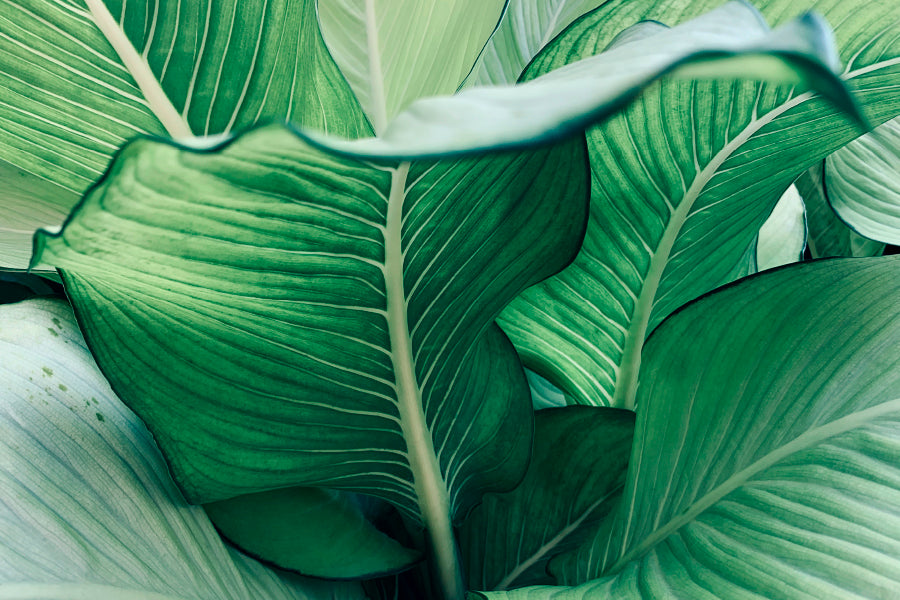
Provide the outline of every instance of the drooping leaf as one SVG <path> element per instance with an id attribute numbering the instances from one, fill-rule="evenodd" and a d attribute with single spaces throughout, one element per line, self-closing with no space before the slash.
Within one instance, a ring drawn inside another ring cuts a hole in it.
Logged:
<path id="1" fill-rule="evenodd" d="M 619 409 L 576 406 L 539 411 L 536 416 L 533 457 L 524 480 L 515 490 L 504 494 L 488 494 L 461 526 L 460 545 L 470 590 L 502 590 L 540 583 L 554 583 L 545 569 L 554 556 L 574 549 L 592 538 L 601 519 L 609 513 L 623 487 L 634 427 L 634 412 Z"/>
<path id="2" fill-rule="evenodd" d="M 824 179 L 824 161 L 820 161 L 798 177 L 794 184 L 803 198 L 807 217 L 808 238 L 807 242 L 812 258 L 841 257 L 864 257 L 881 255 L 884 250 L 884 244 L 862 237 L 851 229 L 836 216 L 828 200 Z"/>
<path id="3" fill-rule="evenodd" d="M 828 191 L 828 200 L 840 219 L 856 232 L 866 238 L 887 244 L 900 245 L 900 119 L 895 119 L 883 124 L 874 131 L 855 140 L 826 158 L 825 165 L 825 184 Z"/>
<path id="4" fill-rule="evenodd" d="M 900 594 L 900 525 L 896 510 L 900 487 L 900 311 L 895 300 L 900 290 L 900 256 L 802 263 L 749 278 L 691 304 L 667 320 L 649 340 L 634 447 L 623 497 L 616 513 L 612 535 L 599 536 L 595 545 L 564 564 L 551 565 L 554 572 L 580 587 L 535 589 L 485 596 L 511 599 L 696 598 L 890 598 Z"/>
<path id="5" fill-rule="evenodd" d="M 658 78 L 670 73 L 689 78 L 747 78 L 794 84 L 801 90 L 814 89 L 824 95 L 859 126 L 864 120 L 844 83 L 832 72 L 837 60 L 829 29 L 821 19 L 807 14 L 772 32 L 751 6 L 735 1 L 673 29 L 654 30 L 653 40 L 632 40 L 597 56 L 592 33 L 567 36 L 565 41 L 553 43 L 552 49 L 531 73 L 545 75 L 519 85 L 471 88 L 454 95 L 419 99 L 381 130 L 378 137 L 351 140 L 304 129 L 304 135 L 314 144 L 357 157 L 406 159 L 466 154 L 481 150 L 526 147 L 561 139 L 618 112 Z M 580 19 L 578 31 L 593 27 L 592 19 Z M 605 17 L 607 13 L 595 11 L 591 14 Z M 568 63 L 573 63 L 555 72 L 549 72 Z"/>
<path id="6" fill-rule="evenodd" d="M 642 346 L 647 335 L 670 313 L 693 298 L 746 274 L 754 259 L 756 235 L 783 190 L 804 170 L 859 133 L 853 122 L 819 97 L 787 87 L 745 83 L 665 81 L 645 94 L 621 114 L 587 132 L 593 174 L 591 219 L 583 248 L 575 262 L 562 273 L 526 292 L 503 313 L 500 322 L 530 367 L 582 403 L 631 407 L 638 387 Z M 843 2 L 817 5 L 834 25 L 849 63 L 842 78 L 854 85 L 870 119 L 884 120 L 900 112 L 900 95 L 893 92 L 900 83 L 900 24 L 887 4 L 867 4 L 863 9 Z M 579 57 L 593 54 L 612 38 L 619 2 L 611 2 L 579 21 L 533 61 L 528 74 L 539 75 Z M 703 2 L 667 2 L 665 10 L 645 8 L 642 17 L 674 19 L 704 8 Z M 793 2 L 770 0 L 762 7 L 782 19 Z M 641 2 L 634 2 L 627 13 L 632 19 Z M 656 43 L 658 35 L 632 44 Z M 750 10 L 743 5 L 731 5 L 733 10 Z"/>
<path id="7" fill-rule="evenodd" d="M 115 397 L 86 348 L 70 308 L 60 300 L 36 299 L 0 307 L 0 505 L 0 598 L 131 600 L 215 600 L 230 599 L 313 600 L 364 599 L 358 584 L 334 583 L 281 575 L 225 547 L 201 508 L 188 505 L 178 491 L 151 436 L 139 419 Z"/>
<path id="8" fill-rule="evenodd" d="M 405 570 L 422 559 L 419 552 L 407 548 L 375 528 L 359 507 L 351 501 L 350 495 L 317 488 L 285 488 L 277 490 L 246 495 L 205 505 L 206 512 L 221 534 L 242 550 L 269 563 L 307 575 L 332 579 L 365 579 Z"/>
<path id="9" fill-rule="evenodd" d="M 478 86 L 512 84 L 516 82 L 525 67 L 538 52 L 577 18 L 602 4 L 601 0 L 510 0 L 498 27 L 491 37 L 466 81 L 465 86 Z"/>
<path id="10" fill-rule="evenodd" d="M 791 185 L 781 197 L 773 210 L 760 229 L 756 246 L 756 257 L 757 267 L 760 271 L 796 262 L 802 259 L 806 244 L 806 220 L 803 200 L 795 186 Z"/>
<path id="11" fill-rule="evenodd" d="M 30 245 L 26 239 L 36 228 L 59 224 L 82 192 L 104 172 L 113 154 L 131 137 L 147 133 L 179 137 L 218 134 L 248 127 L 259 120 L 286 119 L 317 129 L 353 137 L 370 132 L 361 110 L 323 45 L 315 17 L 314 0 L 178 0 L 163 2 L 150 0 L 11 0 L 0 4 L 0 154 L 9 164 L 0 170 L 0 193 L 4 194 L 0 223 L 14 231 L 0 231 L 0 250 L 14 249 L 0 255 L 0 266 L 23 267 Z"/>
<path id="12" fill-rule="evenodd" d="M 367 114 L 376 134 L 380 134 L 394 117 L 420 97 L 453 94 L 468 74 L 499 21 L 505 5 L 505 0 L 393 0 L 389 2 L 369 0 L 317 0 L 318 17 L 327 46 Z"/>

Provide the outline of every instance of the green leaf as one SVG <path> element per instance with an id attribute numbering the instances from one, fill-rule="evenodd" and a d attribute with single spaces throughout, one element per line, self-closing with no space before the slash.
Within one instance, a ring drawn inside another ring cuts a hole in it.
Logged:
<path id="1" fill-rule="evenodd" d="M 648 85 L 669 73 L 692 78 L 746 78 L 793 84 L 804 90 L 812 88 L 824 95 L 858 125 L 865 122 L 847 88 L 832 70 L 837 61 L 829 30 L 822 20 L 808 14 L 771 32 L 754 8 L 739 2 L 733 2 L 672 30 L 665 30 L 640 43 L 624 43 L 597 56 L 592 56 L 599 48 L 569 50 L 575 38 L 567 36 L 562 50 L 558 41 L 553 46 L 564 55 L 548 68 L 537 68 L 543 76 L 519 85 L 466 89 L 453 96 L 419 99 L 382 129 L 376 126 L 379 137 L 351 140 L 304 129 L 304 135 L 313 143 L 340 153 L 361 157 L 406 159 L 466 154 L 489 149 L 526 147 L 553 141 L 581 132 L 587 126 L 610 117 L 641 94 Z M 584 59 L 556 72 L 548 71 L 580 58 Z M 590 28 L 592 19 L 581 19 L 578 26 Z M 593 36 L 588 32 L 582 42 L 593 45 Z"/>
<path id="2" fill-rule="evenodd" d="M 611 510 L 622 489 L 634 430 L 634 412 L 619 409 L 573 406 L 540 411 L 536 414 L 534 453 L 525 478 L 514 491 L 504 494 L 488 494 L 463 524 L 460 533 L 460 544 L 471 590 L 502 590 L 539 583 L 553 583 L 546 571 L 547 563 L 555 556 L 575 548 L 592 538 L 599 523 Z"/>
<path id="3" fill-rule="evenodd" d="M 290 600 L 363 599 L 359 585 L 332 583 L 281 575 L 227 548 L 222 542 L 201 508 L 188 505 L 179 493 L 152 438 L 139 419 L 118 400 L 96 366 L 80 334 L 71 310 L 63 301 L 38 299 L 0 307 L 0 470 L 0 598 L 128 600 L 197 600 L 254 599 Z"/>
<path id="4" fill-rule="evenodd" d="M 532 400 L 532 405 L 535 410 L 539 410 L 556 407 L 563 407 L 567 405 L 567 401 L 565 395 L 557 388 L 545 379 L 532 371 L 526 369 L 525 373 L 530 387 Z"/>
<path id="5" fill-rule="evenodd" d="M 807 245 L 813 258 L 824 258 L 842 256 L 848 257 L 879 256 L 884 252 L 884 244 L 867 239 L 852 230 L 835 215 L 828 200 L 828 192 L 825 188 L 825 180 L 824 161 L 820 161 L 801 174 L 794 183 L 803 198 L 803 202 L 806 207 Z"/>
<path id="6" fill-rule="evenodd" d="M 402 571 L 422 559 L 420 553 L 406 548 L 377 529 L 368 521 L 358 505 L 352 502 L 350 495 L 317 488 L 287 488 L 247 495 L 205 505 L 206 513 L 224 537 L 244 551 L 269 563 L 307 575 L 332 579 L 362 579 Z"/>
<path id="7" fill-rule="evenodd" d="M 577 18 L 600 5 L 602 0 L 510 0 L 498 28 L 491 37 L 466 81 L 465 86 L 478 86 L 512 84 L 516 82 L 525 67 L 540 50 Z"/>
<path id="8" fill-rule="evenodd" d="M 370 0 L 317 0 L 318 16 L 324 38 L 328 48 L 367 114 L 376 134 L 380 134 L 391 120 L 419 97 L 453 94 L 468 74 L 499 21 L 505 7 L 505 0 L 393 0 L 389 2 Z"/>
<path id="9" fill-rule="evenodd" d="M 773 210 L 759 231 L 756 247 L 756 262 L 759 270 L 764 270 L 788 264 L 802 260 L 806 244 L 807 233 L 805 211 L 803 200 L 795 186 L 791 185 L 781 197 Z"/>
<path id="10" fill-rule="evenodd" d="M 444 553 L 454 552 L 450 519 L 463 517 L 485 491 L 510 489 L 522 478 L 529 457 L 532 416 L 527 384 L 516 352 L 492 320 L 517 292 L 562 268 L 575 255 L 586 215 L 586 165 L 582 139 L 541 151 L 450 162 L 378 166 L 328 155 L 308 146 L 286 128 L 272 126 L 249 132 L 219 149 L 202 151 L 141 139 L 126 147 L 104 180 L 83 200 L 59 236 L 38 234 L 36 259 L 59 267 L 94 354 L 120 396 L 148 423 L 190 501 L 209 502 L 253 492 L 292 486 L 327 487 L 369 494 L 391 501 L 414 520 L 423 522 Z"/>
<path id="11" fill-rule="evenodd" d="M 872 132 L 853 141 L 826 158 L 825 167 L 825 182 L 828 192 L 827 197 L 838 217 L 857 233 L 866 238 L 887 244 L 900 245 L 900 118 L 885 123 Z"/>
<path id="12" fill-rule="evenodd" d="M 323 44 L 315 18 L 314 0 L 178 0 L 163 2 L 148 0 L 11 0 L 0 5 L 0 156 L 10 164 L 0 168 L 0 192 L 14 196 L 3 200 L 0 222 L 14 231 L 0 231 L 2 266 L 21 267 L 31 244 L 21 245 L 38 227 L 59 225 L 85 189 L 105 171 L 114 152 L 134 136 L 146 133 L 178 137 L 218 134 L 243 129 L 261 120 L 288 119 L 309 127 L 351 137 L 370 133 L 363 114 Z M 16 184 L 8 180 L 12 170 L 29 175 Z"/>
<path id="13" fill-rule="evenodd" d="M 890 598 L 900 594 L 900 524 L 895 512 L 900 491 L 900 366 L 900 316 L 895 299 L 900 291 L 900 257 L 805 262 L 749 278 L 692 303 L 666 321 L 650 338 L 630 469 L 611 535 L 601 536 L 574 561 L 551 567 L 566 580 L 578 569 L 577 583 L 604 573 L 604 578 L 573 588 L 546 588 L 485 596 L 511 599 L 579 598 Z"/>
<path id="14" fill-rule="evenodd" d="M 671 312 L 694 298 L 746 274 L 753 265 L 756 236 L 780 194 L 805 169 L 854 137 L 858 130 L 846 115 L 818 96 L 787 87 L 764 84 L 664 80 L 643 95 L 625 111 L 587 132 L 593 177 L 590 221 L 583 249 L 574 263 L 559 275 L 527 291 L 504 312 L 499 322 L 513 341 L 526 364 L 580 403 L 632 407 L 639 381 L 641 351 L 647 335 Z M 869 4 L 862 8 L 844 3 L 820 7 L 837 27 L 836 35 L 846 43 L 842 50 L 852 59 L 842 77 L 855 87 L 870 119 L 883 120 L 900 112 L 900 94 L 892 93 L 900 83 L 900 25 L 887 5 Z M 533 62 L 527 75 L 538 75 L 595 52 L 612 39 L 619 3 L 610 3 L 576 23 Z M 680 18 L 680 11 L 703 10 L 703 3 L 667 3 L 666 10 L 639 9 L 641 3 L 628 4 L 645 18 Z M 772 0 L 765 5 L 774 15 L 793 3 Z M 620 47 L 657 46 L 658 35 Z M 750 11 L 745 5 L 726 5 L 732 11 Z M 869 45 L 877 39 L 877 52 Z"/>

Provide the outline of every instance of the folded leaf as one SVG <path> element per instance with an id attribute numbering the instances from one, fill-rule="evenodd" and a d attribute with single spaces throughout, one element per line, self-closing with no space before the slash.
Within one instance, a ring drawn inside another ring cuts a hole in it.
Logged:
<path id="1" fill-rule="evenodd" d="M 793 88 L 765 84 L 665 81 L 642 96 L 625 111 L 587 133 L 593 177 L 591 219 L 582 252 L 566 271 L 528 291 L 503 312 L 500 322 L 529 366 L 581 403 L 633 407 L 639 382 L 641 351 L 647 335 L 669 314 L 687 302 L 745 274 L 753 265 L 756 235 L 783 190 L 803 171 L 859 133 L 845 114 L 817 96 Z M 862 8 L 843 3 L 820 7 L 837 27 L 836 34 L 847 42 L 842 51 L 854 59 L 841 78 L 853 83 L 869 117 L 883 120 L 900 112 L 900 95 L 879 91 L 900 84 L 900 25 L 887 5 L 869 4 Z M 530 66 L 528 75 L 539 75 L 595 52 L 610 40 L 618 3 L 611 3 L 580 20 L 542 53 Z M 752 28 L 750 13 L 741 22 L 735 15 L 752 11 L 745 5 L 730 4 L 714 13 L 733 26 Z M 645 10 L 643 17 L 679 18 L 679 11 L 700 11 L 696 3 L 666 3 L 666 10 Z M 625 43 L 617 48 L 659 47 L 661 34 Z M 792 4 L 784 0 L 770 0 L 765 7 L 775 14 Z M 820 29 L 818 39 L 821 44 L 826 46 L 831 35 Z M 872 39 L 880 39 L 877 53 L 867 51 Z M 800 20 L 794 26 L 819 22 Z"/>
<path id="2" fill-rule="evenodd" d="M 404 570 L 421 560 L 421 553 L 407 548 L 378 530 L 350 499 L 350 495 L 316 488 L 286 488 L 237 497 L 204 505 L 207 514 L 224 537 L 244 551 L 271 564 L 307 575 L 332 579 L 365 579 Z"/>
<path id="3" fill-rule="evenodd" d="M 561 391 L 546 380 L 532 371 L 526 370 L 526 376 L 531 391 L 532 405 L 535 410 L 540 410 L 555 407 L 562 407 L 567 405 L 567 401 L 565 396 Z"/>
<path id="4" fill-rule="evenodd" d="M 794 184 L 803 199 L 807 216 L 808 238 L 807 242 L 812 258 L 839 257 L 864 257 L 881 255 L 884 250 L 884 244 L 863 237 L 851 229 L 836 216 L 830 204 L 824 178 L 824 161 L 819 161 L 798 177 Z"/>
<path id="5" fill-rule="evenodd" d="M 784 193 L 759 231 L 756 247 L 756 260 L 758 270 L 764 270 L 785 265 L 802 260 L 807 238 L 805 210 L 803 200 L 796 187 L 792 185 Z"/>
<path id="6" fill-rule="evenodd" d="M 389 2 L 369 0 L 317 0 L 317 10 L 323 36 L 329 50 L 367 114 L 376 134 L 381 133 L 389 121 L 419 97 L 453 94 L 468 74 L 499 21 L 505 5 L 505 0 L 393 0 Z"/>
<path id="7" fill-rule="evenodd" d="M 692 303 L 666 321 L 648 341 L 634 446 L 625 491 L 610 532 L 569 562 L 552 565 L 555 573 L 575 584 L 605 573 L 604 578 L 572 588 L 549 588 L 485 595 L 493 599 L 592 598 L 888 598 L 900 595 L 900 523 L 896 509 L 900 491 L 900 321 L 896 298 L 900 291 L 900 256 L 802 263 L 749 278 Z"/>
<path id="8" fill-rule="evenodd" d="M 545 75 L 519 85 L 466 89 L 455 95 L 417 100 L 379 132 L 378 138 L 347 140 L 305 129 L 304 134 L 311 142 L 337 152 L 363 157 L 404 159 L 469 154 L 483 149 L 519 148 L 562 139 L 612 115 L 640 95 L 643 89 L 664 75 L 672 72 L 693 78 L 746 78 L 788 83 L 820 92 L 858 125 L 865 122 L 845 85 L 831 70 L 838 63 L 829 30 L 822 20 L 809 14 L 771 32 L 754 9 L 745 3 L 733 2 L 672 30 L 662 31 L 642 43 L 624 43 L 595 57 L 596 47 L 571 49 L 573 40 L 552 45 L 564 55 L 540 73 Z M 579 30 L 591 27 L 590 18 L 577 21 Z M 592 44 L 595 37 L 589 34 L 581 43 Z M 548 71 L 570 62 L 574 63 L 552 73 Z"/>
<path id="9" fill-rule="evenodd" d="M 900 245 L 900 119 L 895 119 L 883 124 L 874 131 L 855 140 L 825 159 L 825 181 L 831 206 L 840 218 L 854 231 L 869 239 L 888 244 Z"/>
<path id="10" fill-rule="evenodd" d="M 461 526 L 460 543 L 470 590 L 503 590 L 538 583 L 554 583 L 546 569 L 552 557 L 577 548 L 592 538 L 602 518 L 608 515 L 619 495 L 624 481 L 634 428 L 634 412 L 617 409 L 576 406 L 539 411 L 536 416 L 533 457 L 524 480 L 515 490 L 504 494 L 488 494 Z"/>
<path id="11" fill-rule="evenodd" d="M 0 598 L 128 600 L 212 600 L 233 599 L 312 600 L 365 598 L 357 584 L 334 583 L 283 576 L 225 547 L 201 508 L 188 506 L 174 485 L 152 437 L 137 417 L 115 397 L 93 361 L 80 334 L 70 308 L 63 301 L 38 299 L 0 307 L 0 469 Z"/>

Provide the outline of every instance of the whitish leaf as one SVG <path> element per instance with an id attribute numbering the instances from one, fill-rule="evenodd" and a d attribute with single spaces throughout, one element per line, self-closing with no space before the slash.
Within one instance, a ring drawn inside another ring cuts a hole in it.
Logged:
<path id="1" fill-rule="evenodd" d="M 0 307 L 0 489 L 0 598 L 131 600 L 215 600 L 230 599 L 314 600 L 364 598 L 359 587 L 283 576 L 225 547 L 201 508 L 187 505 L 168 474 L 166 465 L 145 426 L 115 396 L 94 363 L 68 306 L 63 301 L 38 299 Z"/>
<path id="2" fill-rule="evenodd" d="M 691 78 L 746 78 L 796 84 L 800 90 L 814 89 L 822 93 L 851 118 L 862 119 L 846 87 L 831 70 L 838 62 L 827 25 L 819 18 L 807 14 L 771 32 L 752 6 L 735 1 L 671 30 L 656 31 L 653 40 L 643 39 L 621 44 L 595 57 L 594 36 L 588 33 L 582 44 L 591 44 L 590 50 L 581 46 L 551 63 L 553 68 L 573 63 L 550 74 L 551 68 L 538 69 L 543 76 L 519 85 L 471 88 L 454 95 L 417 100 L 381 130 L 377 138 L 347 140 L 313 131 L 304 131 L 312 142 L 342 153 L 363 157 L 416 158 L 471 153 L 479 150 L 531 146 L 563 138 L 611 116 L 639 95 L 645 87 L 669 72 Z M 578 26 L 590 29 L 594 24 L 591 19 L 581 19 Z M 571 47 L 571 37 L 562 45 Z"/>
<path id="3" fill-rule="evenodd" d="M 542 48 L 576 19 L 601 4 L 601 0 L 509 0 L 499 27 L 491 37 L 466 81 L 465 86 L 503 85 L 515 83 L 525 67 Z"/>
<path id="4" fill-rule="evenodd" d="M 825 159 L 825 183 L 828 193 L 828 199 L 837 215 L 854 231 L 869 239 L 888 244 L 900 245 L 900 119 L 895 119 L 882 125 L 872 132 L 860 137 Z"/>
<path id="5" fill-rule="evenodd" d="M 649 340 L 634 446 L 624 493 L 613 521 L 612 535 L 601 535 L 575 559 L 550 567 L 565 580 L 580 583 L 604 573 L 605 577 L 577 587 L 536 589 L 486 596 L 513 599 L 569 598 L 736 598 L 799 599 L 890 598 L 900 596 L 900 459 L 900 311 L 895 300 L 900 290 L 900 256 L 802 263 L 749 278 L 697 301 L 668 319 Z"/>
<path id="6" fill-rule="evenodd" d="M 836 216 L 829 202 L 824 180 L 824 161 L 820 161 L 798 177 L 794 184 L 803 198 L 807 217 L 808 238 L 807 242 L 812 258 L 839 257 L 861 257 L 882 255 L 885 244 L 862 237 L 851 229 Z"/>
<path id="7" fill-rule="evenodd" d="M 318 15 L 324 38 L 328 48 L 367 114 L 376 134 L 383 132 L 388 122 L 420 97 L 453 94 L 468 74 L 503 13 L 505 0 L 317 0 Z"/>
<path id="8" fill-rule="evenodd" d="M 801 260 L 806 246 L 806 220 L 803 200 L 795 186 L 791 185 L 781 197 L 773 210 L 760 229 L 756 246 L 756 259 L 758 270 L 764 270 L 785 265 Z"/>
<path id="9" fill-rule="evenodd" d="M 748 272 L 754 259 L 756 235 L 781 193 L 804 170 L 853 138 L 859 131 L 847 117 L 817 96 L 790 87 L 745 83 L 662 81 L 620 114 L 587 132 L 593 177 L 591 219 L 583 248 L 575 262 L 562 273 L 528 291 L 505 311 L 500 321 L 528 365 L 581 403 L 633 407 L 644 340 L 658 323 L 681 305 Z M 841 77 L 854 85 L 869 117 L 883 121 L 900 111 L 900 43 L 900 22 L 887 4 L 867 4 L 864 9 L 842 2 L 818 6 L 836 27 L 849 63 Z M 531 65 L 535 76 L 594 52 L 614 37 L 617 2 L 589 14 L 549 46 Z M 674 2 L 658 9 L 645 5 L 641 16 L 676 20 L 705 7 L 703 2 Z M 779 16 L 792 2 L 772 0 L 764 8 Z M 655 44 L 660 34 L 618 48 Z M 746 5 L 727 5 L 726 10 L 751 11 Z M 641 3 L 628 3 L 636 12 Z M 877 39 L 877 51 L 869 43 Z"/>
<path id="10" fill-rule="evenodd" d="M 289 119 L 310 127 L 352 137 L 369 133 L 363 114 L 325 48 L 316 23 L 313 0 L 105 0 L 10 0 L 0 3 L 0 155 L 16 171 L 34 176 L 0 183 L 0 193 L 13 195 L 13 203 L 3 198 L 0 222 L 14 231 L 0 233 L 0 249 L 12 245 L 15 251 L 0 255 L 2 266 L 22 267 L 30 244 L 21 245 L 38 226 L 59 225 L 80 194 L 105 170 L 114 152 L 134 136 L 147 133 L 181 137 L 216 134 L 244 128 L 260 120 Z M 52 189 L 46 180 L 63 189 Z"/>
<path id="11" fill-rule="evenodd" d="M 460 529 L 460 546 L 471 590 L 503 590 L 539 583 L 554 583 L 546 568 L 553 556 L 575 549 L 592 539 L 601 520 L 610 512 L 622 489 L 634 430 L 634 412 L 619 409 L 573 406 L 540 411 L 536 416 L 533 457 L 524 480 L 514 491 L 504 494 L 488 494 L 481 505 L 472 512 Z"/>

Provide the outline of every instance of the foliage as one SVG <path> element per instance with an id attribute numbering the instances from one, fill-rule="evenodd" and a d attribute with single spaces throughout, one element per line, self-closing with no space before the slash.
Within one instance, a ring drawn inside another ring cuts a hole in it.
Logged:
<path id="1" fill-rule="evenodd" d="M 897 118 L 900 113 L 900 15 L 891 2 L 819 2 L 804 14 L 786 0 L 744 2 L 624 0 L 331 0 L 225 1 L 11 0 L 0 5 L 0 179 L 2 183 L 0 426 L 0 598 L 465 598 L 839 598 L 900 596 L 900 396 L 899 259 L 880 255 L 898 236 Z"/>

